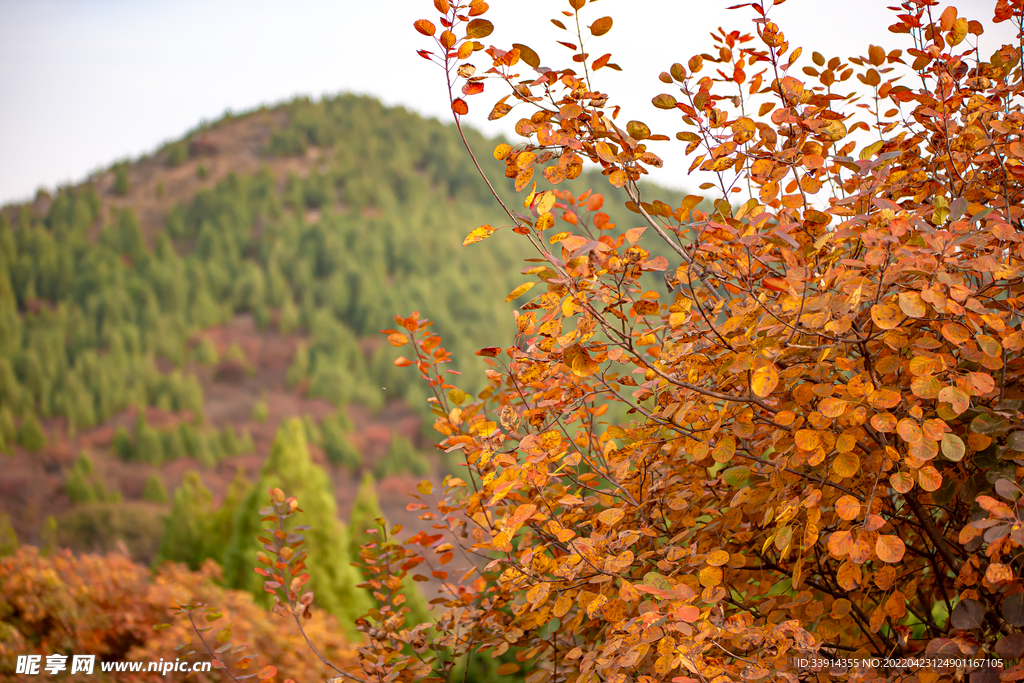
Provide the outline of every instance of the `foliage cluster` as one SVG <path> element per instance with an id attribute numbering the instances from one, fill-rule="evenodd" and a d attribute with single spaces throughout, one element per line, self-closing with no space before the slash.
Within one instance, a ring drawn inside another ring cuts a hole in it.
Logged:
<path id="1" fill-rule="evenodd" d="M 301 653 L 300 634 L 281 625 L 254 602 L 250 594 L 217 586 L 219 570 L 212 562 L 194 572 L 179 564 L 165 564 L 155 573 L 116 553 L 105 556 L 73 555 L 63 550 L 44 558 L 35 548 L 23 547 L 0 559 L 0 668 L 14 672 L 17 654 L 96 654 L 99 661 L 127 660 L 147 662 L 162 659 L 173 661 L 182 656 L 173 634 L 153 628 L 167 620 L 169 609 L 176 602 L 198 599 L 218 604 L 223 619 L 235 636 L 246 638 L 253 649 L 231 655 L 233 663 L 257 653 L 250 666 L 256 671 L 272 665 L 291 672 L 299 680 L 324 679 L 329 669 Z M 320 614 L 307 625 L 307 631 L 331 657 L 343 662 L 354 662 L 354 649 L 341 637 L 336 618 Z M 153 674 L 102 674 L 97 664 L 94 674 L 63 678 L 69 681 L 150 681 Z M 215 671 L 189 680 L 220 681 L 220 674 Z M 186 618 L 180 615 L 172 622 L 179 626 L 190 626 Z M 160 680 L 184 680 L 184 674 L 169 674 Z"/>
<path id="2" fill-rule="evenodd" d="M 439 531 L 402 540 L 385 528 L 361 553 L 377 605 L 358 623 L 369 639 L 344 677 L 357 681 L 450 681 L 459 656 L 480 651 L 517 660 L 497 672 L 525 671 L 525 683 L 782 680 L 846 676 L 876 680 L 1015 680 L 1024 675 L 1024 525 L 1024 311 L 1024 247 L 1017 227 L 1024 216 L 1024 42 L 982 53 L 983 25 L 929 0 L 902 1 L 890 31 L 907 38 L 906 50 L 870 46 L 864 56 L 804 59 L 759 0 L 737 6 L 754 18 L 751 32 L 721 29 L 712 34 L 714 49 L 670 66 L 659 78 L 677 94 L 658 94 L 651 104 L 682 119 L 676 138 L 709 180 L 677 206 L 641 193 L 639 178 L 662 165 L 652 143 L 670 140 L 639 120 L 619 123 L 620 105 L 594 85 L 601 69 L 619 67 L 586 51 L 614 26 L 611 16 L 586 20 L 587 0 L 573 0 L 555 23 L 572 60 L 557 70 L 525 44 L 487 48 L 480 41 L 493 31 L 486 2 L 433 1 L 441 24 L 419 19 L 414 27 L 435 43 L 420 55 L 443 66 L 457 123 L 488 82 L 508 85 L 490 118 L 528 110 L 515 127 L 523 141 L 493 150 L 524 199 L 522 209 L 495 193 L 516 233 L 536 250 L 539 263 L 508 298 L 542 287 L 517 313 L 515 343 L 477 352 L 490 360 L 489 386 L 475 396 L 459 387 L 433 323 L 414 312 L 383 333 L 406 352 L 394 364 L 417 369 L 431 390 L 440 448 L 465 456 L 466 477 L 448 477 L 438 492 L 425 480 L 413 505 Z M 584 162 L 598 164 L 610 184 L 625 191 L 642 227 L 616 231 L 595 215 L 604 201 L 598 194 L 537 190 L 535 174 L 556 185 L 579 175 Z M 268 583 L 283 610 L 313 602 L 283 575 L 302 563 L 301 540 L 282 533 L 269 540 Z M 437 624 L 414 623 L 395 591 L 409 572 L 442 580 L 447 596 Z M 807 672 L 800 659 L 878 659 L 908 654 L 923 662 Z M 266 516 L 278 524 L 298 511 L 299 501 L 274 488 Z M 998 0 L 993 17 L 1024 32 L 1024 3 Z M 664 273 L 670 294 L 646 287 L 643 273 Z M 489 239 L 496 229 L 486 224 L 468 234 L 467 245 Z M 956 668 L 933 663 L 943 657 L 981 661 Z M 668 246 L 672 259 L 652 253 L 652 242 Z"/>

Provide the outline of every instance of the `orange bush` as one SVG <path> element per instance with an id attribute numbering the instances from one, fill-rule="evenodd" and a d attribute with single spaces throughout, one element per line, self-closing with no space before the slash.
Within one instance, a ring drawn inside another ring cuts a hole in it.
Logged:
<path id="1" fill-rule="evenodd" d="M 1018 228 L 1024 215 L 1024 87 L 1020 42 L 982 53 L 983 25 L 931 0 L 904 0 L 889 30 L 905 39 L 901 50 L 871 45 L 860 57 L 803 56 L 759 0 L 738 5 L 754 23 L 713 33 L 711 49 L 666 67 L 653 106 L 679 115 L 675 139 L 707 180 L 677 207 L 661 201 L 637 181 L 663 164 L 653 150 L 672 139 L 639 120 L 620 121 L 621 102 L 599 88 L 601 69 L 615 66 L 597 47 L 614 19 L 591 14 L 587 0 L 573 0 L 553 22 L 564 33 L 565 62 L 521 44 L 485 47 L 488 3 L 433 0 L 440 17 L 414 24 L 434 44 L 420 55 L 444 67 L 456 122 L 487 87 L 503 88 L 491 119 L 519 112 L 517 145 L 501 144 L 493 151 L 525 198 L 521 208 L 502 202 L 509 225 L 539 253 L 508 300 L 533 296 L 519 308 L 515 343 L 479 352 L 492 360 L 491 387 L 474 399 L 458 389 L 443 369 L 451 359 L 417 313 L 385 332 L 394 346 L 412 348 L 395 364 L 416 367 L 432 386 L 441 449 L 463 452 L 472 476 L 448 479 L 435 497 L 425 486 L 420 507 L 445 533 L 409 540 L 429 569 L 449 581 L 450 600 L 437 643 L 456 651 L 514 652 L 528 682 L 792 680 L 814 676 L 805 660 L 844 660 L 821 671 L 926 681 L 972 672 L 983 680 L 1024 678 L 1024 565 L 1024 428 L 1024 245 Z M 430 667 L 400 653 L 420 637 L 383 612 L 362 657 L 369 679 L 412 680 Z M 611 185 L 625 190 L 639 226 L 623 230 L 607 223 L 601 195 L 537 188 L 576 177 L 586 161 L 600 166 Z M 1024 2 L 998 0 L 994 18 L 1024 32 Z M 483 225 L 468 234 L 467 245 L 485 240 L 497 229 Z M 884 658 L 910 654 L 922 659 L 911 665 L 888 665 Z"/>
<path id="2" fill-rule="evenodd" d="M 51 654 L 97 654 L 94 675 L 68 676 L 61 680 L 104 681 L 99 661 L 128 660 L 146 662 L 180 657 L 175 649 L 184 638 L 182 628 L 189 628 L 188 621 L 180 616 L 173 619 L 174 628 L 155 632 L 154 627 L 169 620 L 176 600 L 182 603 L 198 600 L 217 604 L 235 636 L 250 643 L 247 649 L 230 656 L 233 662 L 249 653 L 260 653 L 252 665 L 253 671 L 271 664 L 290 672 L 298 680 L 323 679 L 328 673 L 322 665 L 306 655 L 300 632 L 257 606 L 249 593 L 221 588 L 215 584 L 220 569 L 210 560 L 196 573 L 181 564 L 165 564 L 155 573 L 119 554 L 75 556 L 65 551 L 45 558 L 33 547 L 22 547 L 12 555 L 0 558 L 0 670 L 14 672 L 18 654 Z M 337 620 L 319 615 L 306 626 L 309 633 L 333 659 L 343 662 L 354 661 L 355 651 L 339 635 Z M 184 674 L 110 673 L 109 681 L 184 680 Z M 221 681 L 223 675 L 217 671 L 192 678 L 199 681 Z M 192 661 L 209 659 L 201 655 Z"/>

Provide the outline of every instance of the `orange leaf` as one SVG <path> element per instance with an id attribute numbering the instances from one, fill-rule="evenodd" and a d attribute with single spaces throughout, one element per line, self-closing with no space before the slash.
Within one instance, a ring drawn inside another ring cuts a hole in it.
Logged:
<path id="1" fill-rule="evenodd" d="M 597 518 L 600 522 L 610 527 L 618 523 L 626 515 L 620 508 L 608 508 L 600 513 Z"/>
<path id="2" fill-rule="evenodd" d="M 452 111 L 456 114 L 461 116 L 468 114 L 468 106 L 465 101 L 461 98 L 456 98 L 452 103 Z"/>
<path id="3" fill-rule="evenodd" d="M 415 29 L 422 34 L 428 36 L 432 36 L 436 33 L 436 28 L 432 22 L 424 19 L 421 19 L 414 22 Z"/>
<path id="4" fill-rule="evenodd" d="M 858 456 L 851 452 L 838 454 L 832 462 L 832 469 L 839 477 L 851 477 L 859 471 L 860 467 L 860 460 Z"/>
<path id="5" fill-rule="evenodd" d="M 879 535 L 875 548 L 878 557 L 884 562 L 892 564 L 899 562 L 904 557 L 906 548 L 904 543 L 898 536 L 892 535 Z"/>
<path id="6" fill-rule="evenodd" d="M 779 375 L 778 370 L 773 362 L 762 359 L 758 359 L 763 362 L 754 371 L 751 378 L 751 390 L 757 397 L 764 398 L 770 395 L 779 383 Z"/>
<path id="7" fill-rule="evenodd" d="M 871 309 L 871 316 L 873 321 L 880 329 L 887 330 L 898 327 L 903 317 L 899 307 L 891 302 L 875 304 Z"/>
<path id="8" fill-rule="evenodd" d="M 924 466 L 918 472 L 918 482 L 923 489 L 930 492 L 938 490 L 942 484 L 942 475 L 932 466 Z"/>
<path id="9" fill-rule="evenodd" d="M 860 504 L 857 499 L 849 495 L 843 495 L 836 501 L 835 508 L 837 515 L 842 519 L 848 521 L 854 520 L 859 515 L 860 509 Z"/>
<path id="10" fill-rule="evenodd" d="M 603 35 L 609 32 L 613 25 L 613 21 L 611 17 L 603 17 L 596 20 L 590 27 L 592 35 L 597 36 Z"/>
<path id="11" fill-rule="evenodd" d="M 927 311 L 926 306 L 919 292 L 905 292 L 899 294 L 898 298 L 899 302 L 899 306 L 903 313 L 912 318 L 920 318 L 925 316 Z"/>

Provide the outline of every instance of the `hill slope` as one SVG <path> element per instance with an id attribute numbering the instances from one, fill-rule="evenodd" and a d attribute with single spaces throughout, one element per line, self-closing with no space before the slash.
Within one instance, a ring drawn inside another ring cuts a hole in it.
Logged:
<path id="1" fill-rule="evenodd" d="M 0 450 L 10 453 L 0 490 L 0 512 L 8 512 L 21 539 L 37 542 L 52 514 L 63 543 L 107 547 L 113 537 L 128 539 L 137 558 L 150 560 L 166 503 L 144 499 L 155 478 L 173 491 L 187 470 L 199 468 L 203 482 L 220 498 L 239 466 L 254 478 L 280 424 L 288 417 L 305 416 L 314 455 L 329 471 L 343 515 L 365 470 L 377 473 L 386 513 L 395 521 L 405 513 L 402 493 L 414 478 L 448 466 L 432 454 L 422 426 L 426 395 L 411 372 L 397 370 L 378 330 L 391 325 L 391 316 L 418 310 L 436 322 L 469 388 L 480 387 L 482 374 L 474 350 L 509 340 L 515 326 L 504 295 L 518 285 L 527 243 L 503 231 L 469 252 L 460 246 L 467 232 L 482 223 L 501 225 L 501 216 L 452 127 L 364 97 L 344 95 L 318 102 L 303 100 L 214 122 L 134 163 L 121 163 L 79 185 L 0 211 Z M 495 143 L 471 132 L 471 143 L 500 178 L 503 166 L 489 157 Z M 91 512 L 97 502 L 132 510 L 116 524 Z M 577 190 L 608 184 L 586 174 L 573 184 Z M 612 221 L 629 222 L 628 213 L 607 202 Z"/>

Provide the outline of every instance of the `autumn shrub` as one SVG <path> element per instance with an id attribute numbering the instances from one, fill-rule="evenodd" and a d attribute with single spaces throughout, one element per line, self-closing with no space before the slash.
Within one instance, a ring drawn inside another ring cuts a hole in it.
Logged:
<path id="1" fill-rule="evenodd" d="M 748 29 L 712 32 L 710 49 L 667 66 L 652 105 L 680 118 L 675 137 L 703 182 L 677 206 L 640 190 L 639 179 L 663 166 L 655 145 L 672 139 L 639 120 L 620 120 L 623 104 L 599 88 L 602 69 L 620 69 L 598 46 L 615 22 L 576 0 L 552 22 L 564 35 L 565 60 L 524 45 L 484 46 L 493 29 L 484 2 L 433 1 L 440 19 L 415 21 L 416 30 L 434 41 L 418 54 L 443 68 L 457 126 L 488 85 L 502 90 L 489 118 L 518 113 L 518 141 L 492 150 L 523 200 L 512 204 L 494 192 L 508 226 L 537 252 L 507 302 L 531 294 L 515 313 L 517 337 L 477 352 L 490 361 L 489 385 L 474 397 L 458 386 L 451 355 L 423 315 L 397 316 L 387 339 L 404 353 L 394 364 L 416 369 L 431 389 L 440 449 L 464 456 L 468 475 L 422 484 L 412 505 L 438 533 L 382 529 L 360 554 L 376 605 L 357 624 L 368 639 L 346 677 L 361 681 L 446 681 L 469 653 L 515 657 L 495 675 L 523 672 L 525 682 L 820 680 L 1015 680 L 1024 676 L 1024 588 L 1019 561 L 1024 540 L 1023 240 L 1017 228 L 1024 215 L 1024 76 L 1020 43 L 982 49 L 983 24 L 927 0 L 904 0 L 889 30 L 905 39 L 901 50 L 870 45 L 864 55 L 841 59 L 792 47 L 764 1 L 738 4 L 753 20 Z M 283 530 L 302 502 L 275 488 L 265 512 L 266 586 L 282 611 L 307 614 L 316 597 L 304 592 L 303 542 Z M 581 175 L 584 163 L 599 165 L 611 186 L 625 190 L 638 227 L 611 226 L 600 194 L 556 187 Z M 446 598 L 437 623 L 411 623 L 397 589 L 408 574 L 443 581 Z M 1024 2 L 997 0 L 993 18 L 1024 33 Z M 464 244 L 481 243 L 499 229 L 487 224 L 471 230 Z"/>
<path id="2" fill-rule="evenodd" d="M 246 639 L 251 646 L 244 652 L 221 655 L 233 663 L 250 654 L 255 656 L 250 666 L 252 673 L 272 665 L 288 671 L 298 680 L 324 679 L 329 670 L 317 660 L 305 655 L 298 630 L 281 627 L 281 620 L 258 608 L 250 594 L 217 586 L 219 568 L 209 562 L 196 573 L 179 564 L 166 563 L 155 573 L 121 555 L 74 555 L 64 550 L 43 558 L 35 548 L 23 547 L 0 559 L 0 671 L 14 671 L 17 654 L 96 654 L 99 661 L 126 660 L 143 662 L 178 659 L 182 653 L 176 650 L 180 629 L 190 627 L 185 615 L 172 615 L 173 603 L 197 599 L 218 604 L 224 621 L 235 635 Z M 339 634 L 340 629 L 333 617 L 318 615 L 306 625 L 307 631 L 335 661 L 354 661 L 354 651 Z M 184 674 L 120 673 L 103 675 L 97 663 L 93 675 L 62 675 L 61 681 L 184 681 Z M 199 674 L 189 680 L 221 681 L 221 672 Z M 162 622 L 177 626 L 175 630 L 154 630 Z"/>

